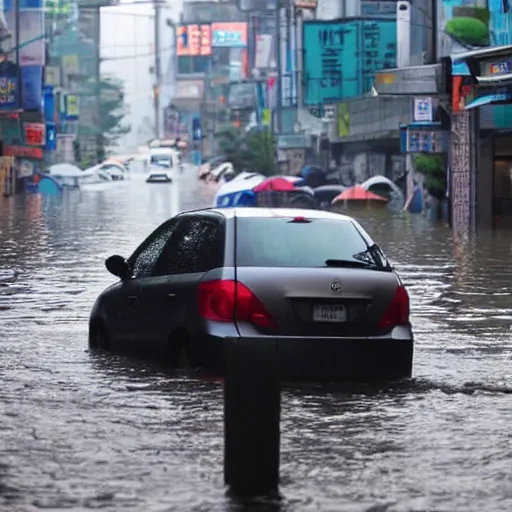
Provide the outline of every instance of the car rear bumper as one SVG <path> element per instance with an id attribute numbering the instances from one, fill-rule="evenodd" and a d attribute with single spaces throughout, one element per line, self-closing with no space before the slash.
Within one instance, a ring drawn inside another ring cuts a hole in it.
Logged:
<path id="1" fill-rule="evenodd" d="M 146 180 L 147 183 L 168 183 L 172 182 L 172 179 L 170 177 L 164 178 L 157 177 L 153 178 L 152 177 L 148 177 Z"/>
<path id="2" fill-rule="evenodd" d="M 277 359 L 279 372 L 282 379 L 286 381 L 320 382 L 324 381 L 373 380 L 393 380 L 410 377 L 412 372 L 413 354 L 413 339 L 399 340 L 386 338 L 372 339 L 305 338 L 218 338 L 210 335 L 208 342 L 219 348 L 223 346 L 223 353 L 237 345 L 261 345 L 262 349 L 272 351 Z M 216 368 L 224 368 L 224 364 L 212 362 Z M 202 364 L 206 369 L 211 361 L 206 360 Z"/>

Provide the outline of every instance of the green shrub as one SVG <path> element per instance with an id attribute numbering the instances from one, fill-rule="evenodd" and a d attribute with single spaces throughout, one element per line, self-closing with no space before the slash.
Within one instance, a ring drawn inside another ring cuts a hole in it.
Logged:
<path id="1" fill-rule="evenodd" d="M 489 31 L 486 25 L 478 19 L 470 17 L 460 17 L 451 19 L 445 26 L 445 32 L 456 41 L 462 45 L 479 46 L 479 47 L 488 46 L 489 42 Z"/>
<path id="2" fill-rule="evenodd" d="M 425 185 L 429 194 L 438 199 L 443 199 L 446 194 L 446 180 L 447 178 L 445 162 L 443 156 L 439 155 L 424 155 L 420 154 L 415 156 L 413 161 L 415 170 L 420 173 L 425 177 Z"/>

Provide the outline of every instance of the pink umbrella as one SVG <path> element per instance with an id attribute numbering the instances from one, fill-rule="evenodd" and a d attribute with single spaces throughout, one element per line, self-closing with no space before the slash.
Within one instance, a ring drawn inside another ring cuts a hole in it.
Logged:
<path id="1" fill-rule="evenodd" d="M 264 181 L 258 185 L 252 190 L 255 192 L 278 191 L 288 191 L 295 190 L 294 184 L 288 180 L 282 177 L 277 176 L 268 179 Z"/>

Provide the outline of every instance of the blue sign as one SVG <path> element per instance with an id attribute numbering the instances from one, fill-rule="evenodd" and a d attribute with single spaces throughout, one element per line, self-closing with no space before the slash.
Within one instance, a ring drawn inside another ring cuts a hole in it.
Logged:
<path id="1" fill-rule="evenodd" d="M 0 110 L 10 110 L 18 108 L 18 82 L 17 78 L 2 76 L 0 76 Z"/>
<path id="2" fill-rule="evenodd" d="M 54 87 L 50 85 L 44 85 L 44 114 L 45 120 L 51 122 L 55 121 L 54 116 L 55 118 L 55 102 Z"/>
<path id="3" fill-rule="evenodd" d="M 45 6 L 43 0 L 20 0 L 20 9 L 41 9 Z M 4 10 L 7 11 L 11 9 L 14 9 L 16 4 L 16 0 L 3 0 L 4 6 Z"/>
<path id="4" fill-rule="evenodd" d="M 36 111 L 40 112 L 42 110 L 43 92 L 43 68 L 40 66 L 21 66 L 22 90 L 22 108 L 26 111 Z"/>
<path id="5" fill-rule="evenodd" d="M 45 149 L 50 150 L 55 150 L 56 148 L 56 127 L 55 123 L 51 122 L 47 122 L 49 123 L 46 123 L 46 140 Z"/>
<path id="6" fill-rule="evenodd" d="M 201 131 L 200 118 L 198 117 L 193 117 L 192 121 L 193 139 L 195 141 L 201 140 L 202 136 Z"/>
<path id="7" fill-rule="evenodd" d="M 359 96 L 372 89 L 375 71 L 396 68 L 396 21 L 388 18 L 367 18 L 337 21 L 304 21 L 303 37 L 305 82 L 304 103 L 308 106 L 328 104 Z"/>

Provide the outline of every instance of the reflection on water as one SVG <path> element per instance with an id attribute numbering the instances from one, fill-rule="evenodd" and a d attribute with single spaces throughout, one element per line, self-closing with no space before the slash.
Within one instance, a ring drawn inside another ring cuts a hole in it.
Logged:
<path id="1" fill-rule="evenodd" d="M 261 510 L 301 511 L 424 510 L 502 511 L 512 509 L 509 480 L 512 457 L 510 441 L 512 373 L 512 310 L 509 259 L 512 240 L 506 233 L 489 234 L 470 245 L 455 247 L 449 229 L 430 226 L 421 218 L 385 212 L 356 214 L 393 261 L 411 293 L 416 344 L 414 380 L 384 388 L 358 386 L 286 388 L 283 394 L 282 437 L 282 503 L 242 506 L 229 501 L 222 486 L 222 395 L 219 383 L 194 381 L 182 374 L 171 374 L 153 364 L 124 357 L 90 354 L 86 350 L 87 317 L 95 296 L 112 281 L 102 262 L 111 253 L 129 254 L 143 238 L 172 212 L 171 190 L 134 179 L 106 191 L 72 192 L 59 198 L 23 197 L 0 199 L 0 277 L 0 326 L 2 337 L 0 376 L 2 384 L 0 426 L 2 433 L 0 475 L 0 510 L 17 511 L 103 508 L 107 510 L 192 511 Z M 183 173 L 181 204 L 186 208 L 210 204 L 208 199 L 196 192 L 195 171 Z"/>

